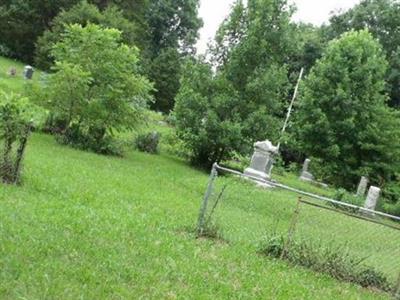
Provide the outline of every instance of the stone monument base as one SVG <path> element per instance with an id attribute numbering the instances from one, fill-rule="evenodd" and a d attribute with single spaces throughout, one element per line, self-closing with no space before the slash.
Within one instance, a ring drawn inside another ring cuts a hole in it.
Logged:
<path id="1" fill-rule="evenodd" d="M 244 174 L 250 176 L 261 179 L 262 180 L 268 180 L 271 178 L 264 172 L 260 171 L 250 168 L 246 168 L 244 172 Z M 251 179 L 250 177 L 249 179 Z"/>

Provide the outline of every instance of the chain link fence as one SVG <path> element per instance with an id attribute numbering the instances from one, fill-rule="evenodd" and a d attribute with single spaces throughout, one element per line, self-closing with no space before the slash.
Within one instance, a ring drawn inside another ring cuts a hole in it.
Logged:
<path id="1" fill-rule="evenodd" d="M 246 176 L 239 172 L 221 167 L 215 164 L 212 171 L 199 215 L 197 230 L 198 236 L 219 239 L 229 243 L 243 243 L 249 245 L 249 251 L 258 251 L 322 273 L 327 273 L 340 280 L 353 282 L 366 287 L 376 288 L 396 294 L 400 298 L 400 224 L 398 218 L 312 194 L 273 182 L 268 182 Z M 255 179 L 259 184 L 279 187 L 274 189 L 258 189 L 250 179 Z M 234 176 L 220 176 L 226 173 Z"/>

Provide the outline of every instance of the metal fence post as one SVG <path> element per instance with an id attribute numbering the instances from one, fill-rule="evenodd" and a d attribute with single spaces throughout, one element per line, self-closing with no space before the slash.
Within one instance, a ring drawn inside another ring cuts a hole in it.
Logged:
<path id="1" fill-rule="evenodd" d="M 200 236 L 203 234 L 205 222 L 205 217 L 208 204 L 208 201 L 211 195 L 213 188 L 214 182 L 218 174 L 217 169 L 217 163 L 214 163 L 211 171 L 207 187 L 200 210 L 199 216 L 198 220 L 197 235 Z"/>
<path id="2" fill-rule="evenodd" d="M 290 226 L 288 232 L 288 234 L 286 242 L 284 243 L 284 247 L 282 251 L 281 258 L 282 260 L 286 256 L 291 243 L 292 243 L 293 235 L 294 235 L 300 212 L 300 207 L 302 199 L 303 198 L 299 197 L 297 202 L 295 210 L 293 214 Z"/>
<path id="3" fill-rule="evenodd" d="M 396 300 L 400 300 L 400 272 L 398 278 L 394 291 L 394 297 Z"/>

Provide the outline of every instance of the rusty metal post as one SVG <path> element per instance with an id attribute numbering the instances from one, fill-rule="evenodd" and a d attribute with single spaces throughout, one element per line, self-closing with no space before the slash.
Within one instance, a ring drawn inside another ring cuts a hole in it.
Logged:
<path id="1" fill-rule="evenodd" d="M 201 236 L 203 234 L 204 230 L 205 220 L 208 203 L 210 197 L 212 193 L 214 182 L 218 174 L 217 169 L 217 165 L 218 164 L 214 163 L 211 171 L 207 187 L 199 213 L 197 231 L 197 236 Z"/>
<path id="2" fill-rule="evenodd" d="M 286 256 L 291 243 L 292 243 L 293 238 L 296 228 L 298 222 L 298 218 L 300 213 L 300 209 L 301 203 L 302 198 L 300 196 L 297 201 L 296 207 L 293 214 L 288 232 L 287 239 L 285 243 L 284 242 L 284 247 L 282 251 L 281 258 L 282 259 L 284 259 Z"/>

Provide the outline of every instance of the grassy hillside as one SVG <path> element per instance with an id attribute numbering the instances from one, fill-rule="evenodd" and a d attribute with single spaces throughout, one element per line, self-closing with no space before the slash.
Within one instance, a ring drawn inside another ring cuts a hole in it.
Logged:
<path id="1" fill-rule="evenodd" d="M 20 91 L 25 81 L 23 77 L 23 71 L 25 64 L 9 59 L 0 56 L 0 88 L 4 88 L 11 91 L 16 92 Z M 35 69 L 35 72 L 33 76 L 33 81 L 38 81 L 42 73 L 40 70 Z M 13 67 L 16 68 L 17 72 L 16 76 L 12 78 L 9 74 L 9 70 Z"/>
<path id="2" fill-rule="evenodd" d="M 386 295 L 337 281 L 327 276 L 317 274 L 302 268 L 290 266 L 283 262 L 264 257 L 256 253 L 256 246 L 250 235 L 246 234 L 228 243 L 201 239 L 196 240 L 191 230 L 196 222 L 199 206 L 207 181 L 207 175 L 189 167 L 183 161 L 164 155 L 154 156 L 131 151 L 125 158 L 112 158 L 79 151 L 56 144 L 51 136 L 35 134 L 30 143 L 25 162 L 24 183 L 22 187 L 0 186 L 0 299 L 133 299 L 137 298 L 160 299 L 228 299 L 232 298 L 267 299 L 386 299 Z M 278 216 L 283 227 L 288 224 L 295 205 L 295 195 L 278 190 L 266 191 L 255 189 L 247 183 L 238 183 L 233 189 L 240 188 L 241 202 L 234 203 L 229 213 L 247 232 L 251 231 L 255 214 L 268 225 L 275 223 Z M 242 204 L 252 202 L 252 209 Z"/>

